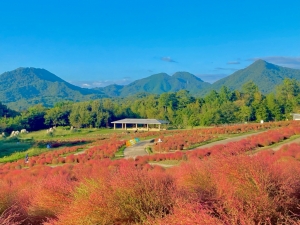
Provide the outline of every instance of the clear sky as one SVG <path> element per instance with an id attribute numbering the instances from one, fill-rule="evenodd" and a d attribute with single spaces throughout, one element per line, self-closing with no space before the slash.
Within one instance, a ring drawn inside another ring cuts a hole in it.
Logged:
<path id="1" fill-rule="evenodd" d="M 134 80 L 143 78 L 156 73 L 165 72 L 171 75 L 178 71 L 187 71 L 200 77 L 205 81 L 212 82 L 217 80 L 249 65 L 256 59 L 260 58 L 275 64 L 300 69 L 300 1 L 296 0 L 275 1 L 265 0 L 196 0 L 192 1 L 186 0 L 134 0 L 97 0 L 74 1 L 56 0 L 14 0 L 6 1 L 2 0 L 0 4 L 0 73 L 22 67 L 34 67 L 46 69 L 65 80 L 84 87 L 103 86 L 113 83 L 126 84 Z"/>

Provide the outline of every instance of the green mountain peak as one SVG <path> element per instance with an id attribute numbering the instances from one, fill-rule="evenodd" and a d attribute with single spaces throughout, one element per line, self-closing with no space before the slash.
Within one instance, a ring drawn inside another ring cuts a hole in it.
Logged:
<path id="1" fill-rule="evenodd" d="M 286 78 L 300 80 L 300 70 L 293 69 L 279 66 L 270 63 L 260 59 L 254 62 L 250 65 L 244 69 L 239 70 L 234 73 L 233 74 L 219 80 L 214 83 L 209 90 L 220 90 L 221 86 L 226 86 L 233 90 L 240 90 L 244 83 L 252 81 L 257 85 L 262 93 L 269 93 L 274 91 L 275 86 L 279 84 Z"/>
<path id="2" fill-rule="evenodd" d="M 67 82 L 55 75 L 44 69 L 29 67 L 21 67 L 12 71 L 6 72 L 0 75 L 0 101 L 8 105 L 14 109 L 21 109 L 26 107 L 29 105 L 41 103 L 47 106 L 52 106 L 55 102 L 67 100 L 76 101 L 86 100 L 100 97 L 105 95 L 102 92 L 78 87 Z"/>

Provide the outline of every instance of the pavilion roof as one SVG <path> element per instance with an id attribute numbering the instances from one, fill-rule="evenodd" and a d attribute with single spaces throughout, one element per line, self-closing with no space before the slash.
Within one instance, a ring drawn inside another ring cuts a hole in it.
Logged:
<path id="1" fill-rule="evenodd" d="M 126 124 L 168 124 L 169 122 L 164 120 L 152 119 L 135 119 L 127 118 L 125 119 L 124 119 L 112 122 L 110 123 L 117 124 L 123 124 L 121 123 Z"/>

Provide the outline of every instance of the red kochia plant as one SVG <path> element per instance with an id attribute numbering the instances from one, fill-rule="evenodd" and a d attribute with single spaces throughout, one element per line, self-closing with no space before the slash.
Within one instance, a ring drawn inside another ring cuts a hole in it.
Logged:
<path id="1" fill-rule="evenodd" d="M 236 156 L 226 156 L 210 157 L 210 159 L 190 162 L 178 168 L 174 168 L 175 174 L 179 186 L 186 195 L 190 197 L 189 201 L 194 204 L 199 202 L 206 208 L 212 210 L 214 215 L 218 218 L 225 224 L 291 224 L 298 219 L 293 217 L 298 215 L 299 211 L 298 207 L 300 202 L 300 176 L 299 174 L 300 166 L 299 162 L 294 161 L 290 167 L 284 161 L 282 166 L 276 161 L 276 157 L 270 154 L 260 154 L 252 157 L 242 155 Z"/>
<path id="2" fill-rule="evenodd" d="M 68 177 L 59 175 L 61 176 L 50 176 L 46 179 L 41 182 L 36 186 L 32 199 L 30 199 L 29 215 L 33 216 L 54 217 L 59 213 L 71 202 L 69 197 L 73 188 L 75 183 L 69 180 Z"/>
<path id="3" fill-rule="evenodd" d="M 185 203 L 183 198 L 183 202 L 178 202 L 174 208 L 173 212 L 165 217 L 161 218 L 151 219 L 148 222 L 148 224 L 162 225 L 187 225 L 191 224 L 196 225 L 202 225 L 206 224 L 213 225 L 224 225 L 223 221 L 219 220 L 219 219 L 212 216 L 213 212 L 209 210 L 202 207 L 201 204 L 197 204 Z"/>
<path id="4" fill-rule="evenodd" d="M 66 158 L 65 162 L 68 163 L 74 163 L 75 161 L 76 160 L 74 155 L 68 155 Z"/>
<path id="5" fill-rule="evenodd" d="M 293 143 L 289 145 L 285 145 L 281 147 L 278 151 L 276 151 L 275 155 L 279 157 L 289 157 L 287 156 L 293 157 L 297 159 L 299 159 L 300 149 L 300 145 L 295 143 Z"/>
<path id="6" fill-rule="evenodd" d="M 291 125 L 278 131 L 258 134 L 258 138 L 250 138 L 234 143 L 230 143 L 196 151 L 151 155 L 129 160 L 110 160 L 111 154 L 115 152 L 122 142 L 103 140 L 99 141 L 99 145 L 82 155 L 71 157 L 72 161 L 80 163 L 65 165 L 53 168 L 43 165 L 36 165 L 32 167 L 21 169 L 24 165 L 24 159 L 17 162 L 0 165 L 0 223 L 5 224 L 7 220 L 12 224 L 19 222 L 23 224 L 41 224 L 48 218 L 53 219 L 47 224 L 171 224 L 295 224 L 299 223 L 300 175 L 299 149 L 299 145 L 286 146 L 280 150 L 274 153 L 270 151 L 250 156 L 240 154 L 255 148 L 259 142 L 263 143 L 266 137 L 268 143 L 273 143 L 296 133 L 300 131 Z M 144 165 L 147 160 L 164 160 L 167 159 L 189 160 L 177 167 L 166 170 L 159 166 Z M 43 164 L 56 159 L 66 160 L 60 156 L 63 151 L 73 152 L 73 149 L 64 149 L 30 158 L 30 160 Z M 242 132 L 241 126 L 227 130 L 222 127 L 217 129 L 213 132 Z M 188 145 L 196 139 L 196 135 L 191 132 Z M 262 125 L 251 125 L 247 129 L 261 129 Z M 200 131 L 211 133 L 210 129 L 204 129 Z M 201 135 L 201 142 L 204 138 L 208 135 Z M 13 205 L 17 206 L 16 210 L 11 210 Z M 171 148 L 175 143 L 169 142 Z M 27 221 L 21 222 L 26 217 Z"/>
<path id="7" fill-rule="evenodd" d="M 76 188 L 72 198 L 73 200 L 58 217 L 58 221 L 52 221 L 51 224 L 64 224 L 62 225 L 74 224 L 74 220 L 78 224 L 86 224 L 87 218 L 90 224 L 129 224 L 146 222 L 148 218 L 159 218 L 164 216 L 170 212 L 174 203 L 174 198 L 176 191 L 173 178 L 162 170 L 146 170 L 136 168 L 134 162 L 124 160 L 115 165 L 111 165 L 106 168 L 106 171 L 102 169 L 99 170 L 97 178 L 91 178 L 84 181 Z"/>

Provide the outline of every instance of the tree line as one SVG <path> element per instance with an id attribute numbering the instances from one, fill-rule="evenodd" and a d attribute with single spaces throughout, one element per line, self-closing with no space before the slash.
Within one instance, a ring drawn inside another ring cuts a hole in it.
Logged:
<path id="1" fill-rule="evenodd" d="M 278 85 L 273 93 L 263 95 L 253 81 L 245 83 L 241 89 L 232 91 L 223 85 L 219 92 L 214 90 L 210 91 L 205 97 L 193 97 L 188 91 L 183 90 L 173 93 L 165 93 L 158 95 L 142 93 L 137 95 L 125 98 L 117 98 L 111 99 L 107 98 L 83 102 L 61 102 L 57 103 L 51 108 L 47 108 L 41 105 L 35 105 L 22 112 L 18 112 L 11 110 L 4 105 L 0 103 L 0 132 L 10 132 L 14 130 L 26 129 L 32 131 L 43 129 L 53 126 L 61 126 L 88 127 L 98 128 L 111 126 L 110 122 L 120 119 L 127 118 L 152 118 L 168 120 L 173 127 L 182 128 L 189 126 L 212 125 L 234 123 L 240 123 L 258 121 L 262 120 L 267 121 L 277 121 L 291 118 L 291 113 L 299 111 L 300 95 L 300 83 L 292 79 L 285 79 L 282 84 Z"/>

